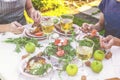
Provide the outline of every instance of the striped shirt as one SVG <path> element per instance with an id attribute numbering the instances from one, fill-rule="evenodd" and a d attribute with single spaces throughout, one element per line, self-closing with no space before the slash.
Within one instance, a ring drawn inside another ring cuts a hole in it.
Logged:
<path id="1" fill-rule="evenodd" d="M 0 24 L 5 24 L 10 23 L 14 21 L 17 21 L 23 25 L 27 23 L 26 22 L 24 16 L 24 11 L 26 0 L 0 0 Z"/>

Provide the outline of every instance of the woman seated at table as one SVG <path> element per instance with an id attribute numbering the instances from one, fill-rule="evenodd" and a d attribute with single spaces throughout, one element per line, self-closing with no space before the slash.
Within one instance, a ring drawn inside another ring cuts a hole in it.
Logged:
<path id="1" fill-rule="evenodd" d="M 100 44 L 102 48 L 108 49 L 112 47 L 113 46 L 120 46 L 120 39 L 112 36 L 110 35 L 104 38 L 101 38 L 100 40 Z"/>
<path id="2" fill-rule="evenodd" d="M 82 30 L 85 32 L 91 31 L 93 29 L 97 29 L 99 31 L 103 29 L 105 29 L 105 36 L 111 35 L 115 37 L 120 38 L 120 0 L 102 0 L 99 6 L 99 10 L 100 9 L 102 13 L 101 12 L 100 18 L 98 22 L 99 23 L 94 24 L 96 25 L 84 23 L 82 26 Z"/>
<path id="3" fill-rule="evenodd" d="M 24 9 L 26 10 L 29 16 L 33 19 L 35 23 L 39 23 L 40 21 L 40 16 L 39 11 L 35 10 L 32 4 L 31 0 L 0 0 L 0 32 L 12 32 L 16 34 L 22 33 L 24 29 L 22 26 L 26 24 L 26 21 L 24 15 Z"/>

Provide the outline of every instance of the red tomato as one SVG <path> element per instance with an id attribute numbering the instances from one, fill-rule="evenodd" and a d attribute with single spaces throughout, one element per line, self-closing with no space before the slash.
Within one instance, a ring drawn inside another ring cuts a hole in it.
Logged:
<path id="1" fill-rule="evenodd" d="M 35 36 L 43 36 L 43 32 L 37 32 L 36 34 L 35 32 Z"/>
<path id="2" fill-rule="evenodd" d="M 54 45 L 58 45 L 59 44 L 61 40 L 59 39 L 55 39 Z"/>
<path id="3" fill-rule="evenodd" d="M 96 28 L 95 30 L 94 28 L 91 33 L 91 36 L 96 36 L 97 32 Z"/>
<path id="4" fill-rule="evenodd" d="M 68 40 L 66 38 L 63 43 L 62 41 L 62 45 L 64 46 L 68 44 Z"/>
<path id="5" fill-rule="evenodd" d="M 65 53 L 64 50 L 59 50 L 61 51 L 57 51 L 56 54 L 59 58 L 60 57 L 64 56 Z"/>

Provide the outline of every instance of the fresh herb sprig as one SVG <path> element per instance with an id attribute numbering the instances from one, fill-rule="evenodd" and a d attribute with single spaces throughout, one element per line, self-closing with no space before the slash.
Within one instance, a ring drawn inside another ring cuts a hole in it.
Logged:
<path id="1" fill-rule="evenodd" d="M 15 51 L 18 53 L 21 52 L 21 48 L 23 48 L 28 42 L 32 42 L 37 46 L 35 47 L 40 47 L 40 44 L 38 44 L 38 40 L 34 38 L 22 37 L 18 37 L 20 38 L 9 38 L 4 41 L 4 42 L 9 43 L 17 44 L 16 45 Z"/>
<path id="2" fill-rule="evenodd" d="M 75 48 L 74 50 L 70 44 L 70 40 L 66 46 L 61 46 L 60 48 L 65 51 L 65 55 L 61 57 L 58 58 L 63 59 L 70 59 L 71 61 L 71 57 L 72 59 L 75 55 Z M 55 46 L 54 43 L 51 43 L 49 46 L 48 45 L 44 51 L 44 54 L 48 56 L 54 55 L 55 56 L 56 56 L 57 48 L 56 44 Z"/>
<path id="3" fill-rule="evenodd" d="M 43 55 L 52 56 L 50 55 L 55 55 L 55 54 L 57 51 L 57 46 L 54 45 L 54 43 L 50 43 L 50 45 L 46 47 L 46 48 L 43 53 L 45 54 Z"/>
<path id="4" fill-rule="evenodd" d="M 76 50 L 70 45 L 71 41 L 72 40 L 68 40 L 68 44 L 65 46 L 59 46 L 60 48 L 65 51 L 65 52 L 64 56 L 60 57 L 59 58 L 59 62 L 64 62 L 63 69 L 64 70 L 65 70 L 67 65 L 72 61 L 76 54 Z M 52 56 L 50 55 L 57 56 L 56 54 L 57 50 L 57 48 L 58 46 L 54 45 L 54 43 L 52 43 L 48 46 L 47 46 L 43 53 L 45 54 L 43 55 Z"/>
<path id="5" fill-rule="evenodd" d="M 38 67 L 36 67 L 32 69 L 30 69 L 30 73 L 34 75 L 42 75 L 46 72 L 47 72 L 48 69 L 52 67 L 51 66 L 50 64 L 44 64 Z"/>
<path id="6" fill-rule="evenodd" d="M 79 46 L 85 46 L 92 47 L 93 46 L 93 42 L 91 40 L 83 39 L 85 40 L 80 40 L 79 42 Z"/>

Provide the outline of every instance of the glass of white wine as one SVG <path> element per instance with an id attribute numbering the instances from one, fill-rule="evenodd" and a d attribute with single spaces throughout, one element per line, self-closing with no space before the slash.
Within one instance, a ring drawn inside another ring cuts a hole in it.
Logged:
<path id="1" fill-rule="evenodd" d="M 60 16 L 62 17 L 60 18 L 61 20 L 61 30 L 65 32 L 65 37 L 67 37 L 67 34 L 72 28 L 74 16 L 70 14 L 65 14 Z"/>
<path id="2" fill-rule="evenodd" d="M 45 17 L 42 17 L 41 24 L 43 33 L 46 35 L 47 35 L 48 43 L 49 41 L 49 37 L 52 32 L 53 32 L 54 28 L 54 23 L 51 17 L 47 16 L 43 16 Z"/>
<path id="3" fill-rule="evenodd" d="M 76 54 L 77 58 L 81 60 L 82 62 L 82 72 L 81 73 L 85 75 L 87 75 L 87 73 L 84 68 L 84 62 L 88 60 L 92 57 L 94 45 L 94 42 L 91 40 L 87 38 L 85 38 L 83 39 L 78 41 L 77 47 L 76 50 Z"/>

